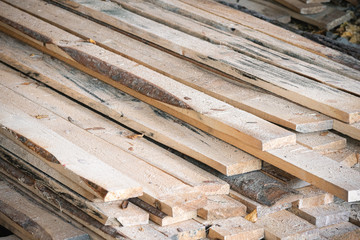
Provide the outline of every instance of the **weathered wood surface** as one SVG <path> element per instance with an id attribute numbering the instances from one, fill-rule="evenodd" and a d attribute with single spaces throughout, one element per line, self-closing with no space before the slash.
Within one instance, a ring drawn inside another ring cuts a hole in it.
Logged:
<path id="1" fill-rule="evenodd" d="M 322 131 L 318 132 L 302 134 L 297 134 L 297 141 L 298 143 L 307 147 L 310 149 L 315 150 L 321 152 L 330 152 L 336 150 L 344 149 L 346 146 L 346 138 L 344 138 L 332 132 L 326 131 Z"/>
<path id="2" fill-rule="evenodd" d="M 348 222 L 343 222 L 345 223 L 335 224 L 333 225 L 320 228 L 320 236 L 326 239 L 334 240 L 349 239 L 359 239 L 360 237 L 360 228 L 357 226 L 353 224 Z"/>
<path id="3" fill-rule="evenodd" d="M 360 96 L 360 86 L 358 81 L 317 66 L 313 64 L 309 64 L 294 57 L 289 56 L 259 45 L 252 42 L 246 39 L 226 33 L 207 25 L 198 22 L 147 3 L 142 0 L 132 1 L 116 0 L 114 1 L 126 9 L 140 15 L 171 27 L 207 41 L 231 48 L 238 52 L 287 70 L 310 78 L 326 84 L 335 88 L 349 92 L 358 96 Z M 49 21 L 49 16 L 45 18 Z M 29 9 L 28 6 L 23 9 Z"/>
<path id="4" fill-rule="evenodd" d="M 314 14 L 319 13 L 325 10 L 326 8 L 326 6 L 318 3 L 305 3 L 300 0 L 274 0 L 285 6 L 291 9 L 296 12 L 300 13 L 301 14 Z"/>
<path id="5" fill-rule="evenodd" d="M 99 201 L 95 202 L 88 201 L 55 180 L 50 176 L 38 170 L 29 164 L 26 164 L 22 159 L 2 148 L 0 148 L 0 164 L 1 172 L 15 181 L 19 179 L 23 179 L 23 183 L 22 185 L 28 189 L 36 190 L 39 186 L 45 186 L 55 192 L 56 192 L 59 197 L 64 199 L 78 208 L 104 225 L 123 226 L 127 226 L 143 224 L 147 224 L 149 219 L 149 214 L 132 204 L 128 204 L 126 208 L 123 209 L 119 207 L 122 203 L 121 201 L 113 201 L 109 203 L 104 203 Z"/>
<path id="6" fill-rule="evenodd" d="M 103 165 L 107 164 L 126 176 L 136 183 L 141 185 L 144 191 L 142 196 L 137 195 L 145 201 L 161 209 L 168 214 L 172 216 L 181 215 L 181 213 L 196 209 L 204 204 L 205 199 L 199 191 L 187 185 L 175 178 L 131 155 L 123 151 L 117 147 L 101 139 L 94 136 L 85 130 L 78 128 L 68 121 L 58 117 L 54 114 L 22 97 L 13 92 L 9 89 L 0 88 L 0 92 L 7 91 L 7 96 L 11 96 L 12 103 L 0 97 L 2 105 L 10 108 L 17 105 L 22 105 L 19 111 L 23 111 L 23 115 L 28 114 L 45 115 L 50 118 L 37 119 L 59 136 L 74 144 L 77 143 L 77 145 L 97 157 L 102 159 Z M 115 181 L 112 179 L 119 179 L 118 182 L 123 180 L 120 178 L 107 178 L 108 181 Z M 34 125 L 41 125 L 35 121 Z M 84 170 L 88 171 L 86 164 Z"/>
<path id="7" fill-rule="evenodd" d="M 36 81 L 29 79 L 25 79 L 19 76 L 18 73 L 3 66 L 0 66 L 0 76 L 4 78 L 0 81 L 0 85 L 6 86 L 17 93 L 52 112 L 66 120 L 71 119 L 71 123 L 95 135 L 152 165 L 162 170 L 207 195 L 214 194 L 227 194 L 229 191 L 229 185 L 213 175 L 199 168 L 179 157 L 140 137 L 130 139 L 137 134 L 128 130 L 102 117 L 53 91 L 45 86 L 40 88 L 36 85 Z"/>
<path id="8" fill-rule="evenodd" d="M 306 208 L 315 207 L 332 203 L 334 198 L 334 196 L 317 188 L 313 186 L 309 186 L 297 189 L 303 196 L 302 198 L 294 202 L 293 201 L 293 206 L 300 209 L 302 208 Z"/>
<path id="9" fill-rule="evenodd" d="M 123 124 L 134 129 L 148 137 L 188 155 L 210 166 L 227 175 L 232 175 L 255 170 L 260 169 L 261 165 L 261 161 L 246 153 L 183 122 L 126 94 L 107 84 L 100 81 L 96 81 L 90 76 L 84 74 L 77 70 L 47 56 L 28 46 L 22 44 L 15 40 L 0 34 L 1 43 L 6 47 L 0 53 L 3 61 L 25 73 L 37 73 L 35 74 L 29 74 L 38 80 L 60 91 L 70 97 L 79 101 L 87 106 L 100 112 Z M 34 54 L 35 58 L 30 58 L 31 54 Z M 12 51 L 5 52 L 6 48 Z M 216 149 L 222 149 L 221 152 Z"/>
<path id="10" fill-rule="evenodd" d="M 88 235 L 54 215 L 49 213 L 41 207 L 30 200 L 17 191 L 10 185 L 4 181 L 0 181 L 0 222 L 5 223 L 8 228 L 24 239 L 65 239 L 84 240 L 89 239 Z"/>
<path id="11" fill-rule="evenodd" d="M 136 182 L 112 167 L 72 143 L 46 127 L 29 116 L 23 114 L 20 110 L 15 107 L 8 108 L 1 104 L 1 133 L 8 137 L 27 150 L 35 154 L 52 167 L 56 169 L 72 179 L 76 179 L 77 183 L 88 190 L 92 190 L 92 193 L 106 201 L 121 199 L 138 196 L 142 194 L 142 187 Z M 0 95 L 4 98 L 9 96 L 7 92 L 4 92 Z M 118 179 L 118 181 L 113 181 L 113 179 Z"/>
<path id="12" fill-rule="evenodd" d="M 167 9 L 178 13 L 210 25 L 222 30 L 226 30 L 230 33 L 242 36 L 262 45 L 304 60 L 310 63 L 317 65 L 322 66 L 335 72 L 340 72 L 344 75 L 360 80 L 359 74 L 355 69 L 360 70 L 359 61 L 352 57 L 330 48 L 312 41 L 306 38 L 282 28 L 261 20 L 248 14 L 236 10 L 215 2 L 207 0 L 198 1 L 184 0 L 180 1 L 172 0 L 162 1 L 164 0 L 151 0 L 151 2 L 158 4 Z M 339 64 L 334 61 L 345 64 L 350 67 Z"/>
<path id="13" fill-rule="evenodd" d="M 312 80 L 284 70 L 236 52 L 226 47 L 209 43 L 137 15 L 125 10 L 113 3 L 105 2 L 91 2 L 87 1 L 79 6 L 76 10 L 85 14 L 90 14 L 94 18 L 104 21 L 113 26 L 159 45 L 170 50 L 236 77 L 242 80 L 271 91 L 279 95 L 302 105 L 321 112 L 334 118 L 351 123 L 356 122 L 360 120 L 358 98 Z M 283 79 L 292 79 L 286 81 Z"/>
<path id="14" fill-rule="evenodd" d="M 17 4 L 17 6 L 38 16 L 68 31 L 75 31 L 80 36 L 93 39 L 98 44 L 112 51 L 125 56 L 156 71 L 166 75 L 189 86 L 230 104 L 267 120 L 295 130 L 301 132 L 307 132 L 324 130 L 332 128 L 332 120 L 326 117 L 321 114 L 267 93 L 246 83 L 240 83 L 203 69 L 189 62 L 142 43 L 94 22 L 81 17 L 57 7 L 37 1 L 28 1 L 25 3 Z M 201 32 L 208 36 L 210 31 L 218 35 L 218 31 L 213 31 L 207 26 L 197 25 L 196 21 L 190 21 L 188 25 L 192 29 L 196 29 L 200 28 Z M 258 48 L 260 47 L 248 40 L 242 40 L 238 45 L 249 45 Z M 289 109 L 289 111 L 280 111 L 285 108 Z M 166 18 L 174 19 L 173 15 Z M 16 1 L 12 1 L 11 4 L 16 4 Z M 98 30 L 103 33 L 98 35 Z M 267 50 L 260 54 L 266 54 Z M 74 26 L 73 22 L 79 23 Z M 40 12 L 36 10 L 44 9 Z M 235 39 L 231 37 L 231 42 Z M 111 41 L 107 40 L 111 37 Z M 220 40 L 222 44 L 224 40 Z"/>
<path id="15" fill-rule="evenodd" d="M 262 150 L 277 148 L 285 145 L 294 144 L 295 140 L 295 136 L 289 132 L 257 117 L 195 90 L 177 82 L 167 77 L 157 73 L 145 67 L 90 43 L 84 42 L 80 39 L 55 27 L 14 8 L 13 13 L 5 17 L 11 19 L 8 25 L 4 26 L 9 32 L 18 33 L 20 31 L 10 26 L 14 22 L 19 21 L 11 16 L 18 15 L 28 18 L 32 24 L 37 23 L 36 29 L 30 30 L 36 32 L 47 39 L 48 43 L 45 47 L 37 40 L 37 37 L 33 38 L 29 35 L 21 33 L 25 41 L 32 41 L 37 47 L 55 54 L 63 60 L 99 78 L 104 81 L 121 89 L 159 108 L 204 130 L 211 132 L 221 132 L 234 135 L 238 140 Z M 256 122 L 256 124 L 249 124 L 249 122 Z M 31 25 L 25 28 L 33 28 Z M 21 30 L 24 27 L 17 27 Z M 93 60 L 99 64 L 94 64 Z"/>
<path id="16" fill-rule="evenodd" d="M 334 120 L 334 124 L 333 126 L 334 130 L 349 136 L 355 139 L 360 140 L 360 123 L 348 124 L 345 123 L 340 121 Z"/>

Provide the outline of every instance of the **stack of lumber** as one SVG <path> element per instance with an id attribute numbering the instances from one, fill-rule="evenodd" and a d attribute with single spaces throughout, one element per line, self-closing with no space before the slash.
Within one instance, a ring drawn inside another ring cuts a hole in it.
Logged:
<path id="1" fill-rule="evenodd" d="M 312 25 L 324 30 L 330 30 L 350 20 L 354 17 L 352 11 L 347 11 L 337 6 L 329 4 L 330 0 L 216 0 L 219 2 L 235 8 L 245 8 L 262 15 L 271 20 L 274 20 L 283 23 L 289 23 L 292 17 L 293 18 Z M 356 0 L 347 0 L 356 6 L 358 4 Z"/>
<path id="2" fill-rule="evenodd" d="M 22 239 L 254 239 L 341 239 L 352 236 L 356 239 L 360 233 L 358 208 L 360 199 L 359 143 L 360 137 L 360 61 L 266 23 L 212 1 L 164 0 L 108 0 L 0 0 L 0 142 L 0 224 Z"/>

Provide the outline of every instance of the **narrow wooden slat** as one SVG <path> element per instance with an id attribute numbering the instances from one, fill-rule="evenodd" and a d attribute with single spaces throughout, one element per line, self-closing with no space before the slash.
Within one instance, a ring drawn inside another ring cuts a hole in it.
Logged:
<path id="1" fill-rule="evenodd" d="M 315 207 L 332 203 L 334 198 L 334 196 L 317 188 L 313 186 L 308 186 L 301 188 L 297 189 L 303 196 L 302 198 L 297 201 L 293 202 L 293 206 L 297 208 L 306 208 Z"/>
<path id="2" fill-rule="evenodd" d="M 334 130 L 349 136 L 355 139 L 360 140 L 360 123 L 348 124 L 344 123 L 340 121 L 334 120 L 334 127 L 333 125 Z"/>
<path id="3" fill-rule="evenodd" d="M 314 14 L 319 13 L 325 10 L 326 8 L 326 6 L 318 3 L 305 3 L 299 0 L 274 0 L 285 6 L 301 14 Z"/>
<path id="4" fill-rule="evenodd" d="M 106 2 L 87 2 L 76 8 L 76 11 L 80 11 L 85 14 L 90 14 L 94 17 L 123 30 L 155 43 L 175 52 L 232 75 L 252 84 L 271 91 L 281 96 L 328 115 L 346 122 L 352 123 L 360 120 L 358 98 L 324 85 L 265 63 L 235 52 L 225 47 L 212 44 L 191 36 L 131 13 L 121 8 L 115 4 Z M 291 79 L 291 81 L 284 81 L 284 79 Z"/>
<path id="5" fill-rule="evenodd" d="M 36 15 L 70 32 L 75 31 L 77 35 L 95 40 L 97 44 L 122 55 L 185 84 L 225 102 L 258 116 L 264 119 L 301 132 L 319 131 L 331 128 L 333 121 L 317 112 L 309 110 L 285 100 L 271 95 L 247 84 L 228 82 L 231 80 L 202 69 L 188 62 L 156 49 L 118 33 L 115 32 L 108 28 L 51 5 L 36 1 L 27 1 L 26 5 L 22 2 L 16 5 L 24 10 Z M 201 32 L 207 31 L 209 28 L 202 27 Z M 293 111 L 280 111 L 285 108 L 291 109 Z M 12 1 L 11 4 L 16 4 L 18 1 Z M 97 34 L 98 30 L 102 32 L 102 35 Z M 37 9 L 43 9 L 40 13 Z M 73 22 L 79 23 L 74 26 Z M 62 17 L 66 13 L 66 18 Z M 109 37 L 113 40 L 108 41 Z M 164 59 L 159 62 L 158 59 Z"/>
<path id="6" fill-rule="evenodd" d="M 29 151 L 37 155 L 48 164 L 69 177 L 75 179 L 82 186 L 93 191 L 93 193 L 105 201 L 110 201 L 118 199 L 124 199 L 138 196 L 142 194 L 142 189 L 140 185 L 123 174 L 101 161 L 93 155 L 90 154 L 44 126 L 15 108 L 8 108 L 1 104 L 1 133 L 5 135 Z M 4 97 L 8 96 L 8 93 L 3 92 L 2 95 Z M 118 181 L 114 181 L 110 179 L 118 179 Z"/>
<path id="7" fill-rule="evenodd" d="M 31 30 L 31 34 L 26 36 L 26 39 L 37 43 L 39 47 L 43 48 L 43 44 L 39 44 L 38 39 L 46 38 L 48 42 L 45 48 L 54 52 L 65 61 L 90 72 L 104 81 L 117 87 L 135 96 L 140 99 L 148 102 L 157 107 L 164 109 L 168 112 L 202 129 L 207 129 L 207 131 L 220 131 L 230 133 L 237 137 L 238 140 L 262 150 L 277 148 L 285 145 L 294 144 L 295 140 L 295 136 L 289 132 L 246 112 L 242 111 L 227 104 L 179 83 L 138 64 L 90 43 L 82 42 L 82 40 L 57 28 L 12 7 L 13 13 L 5 17 L 11 19 L 4 27 L 12 29 L 16 32 L 24 27 L 20 27 L 17 31 L 9 25 L 19 26 L 11 23 L 19 21 L 13 15 L 19 15 L 37 23 L 36 29 Z M 24 28 L 32 28 L 32 26 L 28 26 Z M 29 36 L 35 34 L 35 38 Z M 93 64 L 95 60 L 98 64 Z M 38 38 L 39 33 L 42 37 Z M 257 124 L 248 124 L 255 122 Z"/>
<path id="8" fill-rule="evenodd" d="M 194 220 L 190 219 L 191 220 L 183 221 L 183 222 L 167 226 L 159 226 L 150 222 L 150 226 L 165 235 L 168 239 L 189 240 L 193 240 L 202 239 L 206 237 L 206 230 L 204 225 L 199 223 Z"/>
<path id="9" fill-rule="evenodd" d="M 320 132 L 309 133 L 303 134 L 297 134 L 297 141 L 298 143 L 307 147 L 310 149 L 315 150 L 319 152 L 330 152 L 336 150 L 344 149 L 346 146 L 346 139 L 334 133 L 327 131 L 322 131 Z"/>
<path id="10" fill-rule="evenodd" d="M 55 180 L 50 176 L 38 170 L 29 164 L 24 163 L 24 160 L 9 152 L 4 149 L 0 148 L 0 166 L 2 173 L 15 181 L 19 179 L 28 179 L 27 181 L 23 181 L 23 186 L 27 188 L 32 188 L 35 190 L 40 186 L 44 185 L 57 193 L 58 195 L 77 207 L 87 214 L 105 225 L 122 226 L 127 226 L 143 224 L 147 224 L 150 216 L 144 211 L 133 204 L 129 203 L 125 209 L 119 207 L 122 203 L 122 201 L 113 201 L 109 203 L 105 203 L 100 201 L 94 202 L 89 201 L 81 197 L 77 194 L 70 190 L 65 186 Z"/>
<path id="11" fill-rule="evenodd" d="M 227 175 L 231 175 L 238 174 L 259 169 L 261 168 L 261 161 L 252 156 L 201 131 L 165 113 L 160 110 L 149 106 L 103 82 L 99 81 L 94 81 L 92 77 L 84 74 L 77 70 L 47 56 L 30 47 L 20 43 L 16 40 L 5 36 L 4 34 L 0 34 L 1 43 L 7 47 L 1 50 L 11 50 L 0 52 L 3 61 L 25 73 L 29 73 L 38 80 L 52 87 L 90 107 L 140 132 L 153 139 L 188 155 L 210 166 Z M 45 61 L 33 61 L 32 54 L 37 58 L 43 59 Z M 216 149 L 222 149 L 221 153 Z"/>
<path id="12" fill-rule="evenodd" d="M 280 51 L 286 52 L 290 55 L 294 55 L 298 58 L 303 58 L 316 65 L 323 66 L 324 68 L 331 69 L 335 72 L 340 72 L 347 76 L 360 80 L 359 73 L 353 69 L 360 70 L 359 61 L 351 56 L 345 55 L 340 52 L 310 40 L 306 38 L 282 28 L 261 20 L 248 14 L 240 12 L 210 0 L 193 1 L 189 0 L 180 0 L 186 4 L 178 8 L 172 8 L 176 11 L 184 11 L 183 7 L 187 10 L 192 12 L 189 16 L 195 17 L 197 14 L 193 12 L 194 8 L 188 8 L 189 5 L 199 9 L 203 10 L 200 15 L 200 19 L 220 28 L 226 29 L 230 32 L 242 35 L 246 32 L 249 33 L 244 35 L 256 42 L 270 46 Z M 167 0 L 166 3 L 170 3 L 178 6 L 178 0 Z M 151 0 L 159 2 L 166 4 L 164 0 Z M 336 62 L 343 63 L 338 65 Z M 330 58 L 335 61 L 329 61 Z M 245 30 L 242 26 L 246 27 Z M 346 67 L 343 64 L 350 67 Z"/>
<path id="13" fill-rule="evenodd" d="M 88 235 L 76 228 L 70 224 L 51 214 L 46 211 L 38 205 L 34 203 L 29 199 L 23 196 L 7 183 L 3 181 L 0 181 L 0 192 L 2 193 L 0 196 L 0 222 L 5 222 L 7 226 L 11 226 L 10 229 L 15 231 L 15 233 L 24 239 L 66 239 L 83 240 L 90 239 Z"/>
<path id="14" fill-rule="evenodd" d="M 129 153 L 162 170 L 207 195 L 220 194 L 227 194 L 229 191 L 229 185 L 225 182 L 179 157 L 140 137 L 135 139 L 130 138 L 137 134 L 101 117 L 89 110 L 58 94 L 52 90 L 44 87 L 38 88 L 35 81 L 29 79 L 25 79 L 19 76 L 18 73 L 0 65 L 0 76 L 3 77 L 0 84 L 9 88 L 26 98 L 67 120 L 70 118 L 73 124 L 97 136 Z"/>

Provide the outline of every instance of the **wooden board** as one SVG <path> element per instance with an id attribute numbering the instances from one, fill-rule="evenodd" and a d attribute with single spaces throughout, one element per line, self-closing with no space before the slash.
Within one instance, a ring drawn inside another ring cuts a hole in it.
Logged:
<path id="1" fill-rule="evenodd" d="M 334 133 L 327 131 L 321 131 L 319 132 L 310 133 L 302 134 L 297 134 L 297 141 L 298 143 L 307 147 L 313 150 L 315 150 L 321 152 L 330 152 L 336 150 L 344 149 L 346 146 L 346 139 Z"/>
<path id="2" fill-rule="evenodd" d="M 285 145 L 294 144 L 295 140 L 295 136 L 290 132 L 253 115 L 233 107 L 230 105 L 208 96 L 138 64 L 90 43 L 84 42 L 80 39 L 38 19 L 18 10 L 13 8 L 14 12 L 5 18 L 10 17 L 10 15 L 20 15 L 37 24 L 36 29 L 31 30 L 47 37 L 49 42 L 45 48 L 55 53 L 69 63 L 91 73 L 95 76 L 108 83 L 117 87 L 122 90 L 167 112 L 200 128 L 211 132 L 215 131 L 219 131 L 233 134 L 238 140 L 262 150 L 277 148 Z M 43 48 L 43 44 L 30 36 L 23 36 L 28 40 L 33 41 L 38 47 Z M 12 21 L 18 21 L 12 18 L 7 26 L 10 27 Z M 91 64 L 94 61 L 99 63 L 95 65 Z M 256 124 L 249 124 L 249 122 L 256 122 Z M 121 73 L 124 78 L 119 78 Z M 112 68 L 112 71 L 104 70 Z"/>
<path id="3" fill-rule="evenodd" d="M 215 2 L 207 0 L 197 1 L 182 0 L 181 2 L 174 0 L 151 0 L 169 10 L 170 10 L 210 25 L 236 35 L 242 36 L 262 45 L 304 60 L 315 65 L 322 66 L 335 72 L 341 73 L 352 78 L 360 80 L 359 74 L 355 69 L 360 70 L 359 65 L 359 61 L 352 57 L 345 55 L 340 52 L 324 46 L 299 35 L 293 33 L 285 29 L 259 19 L 250 15 Z M 350 67 L 339 64 L 333 61 L 345 64 Z"/>
<path id="4" fill-rule="evenodd" d="M 360 120 L 358 98 L 335 89 L 276 67 L 241 54 L 222 46 L 215 45 L 193 37 L 150 20 L 131 13 L 111 3 L 103 2 L 89 2 L 89 1 L 76 8 L 76 10 L 86 14 L 92 14 L 92 16 L 102 20 L 120 29 L 152 42 L 177 53 L 234 76 L 242 80 L 271 91 L 281 96 L 305 106 L 346 122 L 352 123 Z M 284 81 L 284 79 L 293 79 L 290 81 Z M 111 12 L 105 9 L 111 9 Z"/>
<path id="5" fill-rule="evenodd" d="M 301 14 L 314 14 L 319 13 L 325 10 L 326 8 L 326 6 L 318 3 L 305 3 L 300 0 L 274 0 L 285 6 L 291 9 L 296 12 L 300 13 Z"/>
<path id="6" fill-rule="evenodd" d="M 183 222 L 167 226 L 159 226 L 155 224 L 150 222 L 150 224 L 149 225 L 166 236 L 168 239 L 189 240 L 193 240 L 202 239 L 206 237 L 206 230 L 204 225 L 199 223 L 194 220 L 190 219 L 192 220 L 183 221 Z"/>
<path id="7" fill-rule="evenodd" d="M 332 203 L 334 198 L 334 196 L 317 188 L 313 186 L 309 186 L 297 189 L 303 196 L 302 198 L 294 202 L 293 201 L 293 206 L 300 209 L 302 208 L 306 208 L 315 207 Z"/>
<path id="8" fill-rule="evenodd" d="M 84 74 L 77 70 L 68 66 L 41 53 L 34 49 L 19 43 L 19 42 L 2 34 L 0 36 L 4 45 L 8 46 L 2 50 L 8 49 L 12 50 L 1 55 L 3 61 L 20 70 L 24 73 L 35 72 L 38 74 L 31 74 L 38 80 L 52 87 L 90 107 L 136 130 L 155 140 L 190 156 L 210 166 L 227 175 L 232 175 L 259 169 L 261 166 L 261 161 L 244 152 L 209 135 L 159 110 L 137 100 L 111 86 L 100 81 L 94 81 L 92 77 Z M 216 149 L 222 149 L 221 153 Z M 30 57 L 34 54 L 34 58 Z"/>
<path id="9" fill-rule="evenodd" d="M 329 226 L 321 228 L 320 229 L 320 236 L 324 237 L 326 239 L 336 240 L 345 239 L 356 239 L 360 238 L 360 228 L 357 226 L 348 222 L 343 222 L 345 223 L 336 224 Z"/>
<path id="10" fill-rule="evenodd" d="M 59 196 L 83 211 L 86 215 L 87 214 L 105 225 L 122 226 L 127 226 L 143 224 L 147 224 L 149 219 L 149 214 L 139 208 L 130 202 L 126 208 L 119 208 L 123 201 L 113 201 L 109 203 L 99 202 L 101 201 L 92 202 L 85 199 L 80 196 L 52 178 L 52 177 L 38 170 L 29 164 L 24 163 L 24 160 L 9 152 L 2 148 L 0 148 L 0 170 L 2 173 L 15 181 L 19 181 L 25 188 L 35 190 L 43 185 L 49 188 L 58 194 Z M 18 179 L 24 179 L 22 182 Z"/>
<path id="11" fill-rule="evenodd" d="M 360 123 L 348 124 L 344 123 L 340 121 L 334 120 L 334 130 L 349 136 L 357 140 L 360 140 Z"/>
<path id="12" fill-rule="evenodd" d="M 166 75 L 180 82 L 230 104 L 236 107 L 258 116 L 264 119 L 301 132 L 307 132 L 324 130 L 332 128 L 332 120 L 315 111 L 312 111 L 293 103 L 269 94 L 248 84 L 236 82 L 201 68 L 188 61 L 183 60 L 161 51 L 123 35 L 101 25 L 54 6 L 36 1 L 27 1 L 26 5 L 22 2 L 16 5 L 26 11 L 30 11 L 45 20 L 70 32 L 76 31 L 76 34 L 85 38 L 91 38 L 99 45 L 127 57 L 156 71 Z M 208 26 L 203 26 L 194 21 L 187 21 L 188 28 L 195 29 L 208 37 L 211 31 Z M 253 46 L 257 46 L 255 52 L 260 50 L 262 55 L 271 50 L 265 49 L 263 51 L 255 44 L 250 41 L 242 40 L 237 45 L 241 46 L 246 45 L 245 49 Z M 179 16 L 176 18 L 173 14 L 169 16 L 164 16 L 164 19 L 172 19 L 181 26 L 186 25 L 176 19 L 183 20 L 186 18 Z M 227 36 L 227 34 L 220 36 L 221 44 L 224 44 L 224 37 L 229 37 L 231 42 L 239 38 Z M 213 34 L 219 35 L 220 32 L 212 30 Z M 286 112 L 279 110 L 285 108 L 291 110 Z M 97 34 L 98 30 L 102 32 L 102 35 Z M 297 66 L 302 65 L 298 63 L 292 66 Z M 327 74 L 326 79 L 332 78 Z M 277 62 L 274 58 L 270 62 Z M 322 71 L 315 71 L 317 75 Z M 12 1 L 11 4 L 16 4 L 16 1 Z M 74 25 L 73 22 L 82 23 Z M 44 9 L 39 13 L 39 8 Z M 348 83 L 347 86 L 354 86 Z M 154 7 L 150 9 L 154 12 Z M 157 60 L 162 58 L 162 62 Z M 66 14 L 66 18 L 62 17 Z M 277 56 L 278 53 L 272 56 Z M 149 12 L 145 10 L 142 12 Z"/>
<path id="13" fill-rule="evenodd" d="M 136 182 L 107 164 L 80 148 L 46 127 L 29 116 L 27 116 L 18 109 L 14 108 L 10 109 L 1 104 L 1 133 L 8 137 L 15 142 L 34 154 L 38 155 L 42 160 L 59 171 L 63 174 L 77 181 L 79 185 L 92 191 L 96 195 L 106 201 L 110 201 L 118 199 L 124 199 L 141 195 L 143 190 L 140 185 Z M 2 93 L 3 98 L 9 95 L 6 93 Z M 119 179 L 117 182 L 110 179 Z"/>
<path id="14" fill-rule="evenodd" d="M 0 185 L 1 194 L 0 199 L 0 222 L 14 232 L 23 239 L 66 239 L 83 240 L 90 239 L 88 235 L 68 223 L 67 223 L 54 215 L 49 213 L 42 208 L 25 197 L 11 186 L 7 183 L 1 180 Z"/>
<path id="15" fill-rule="evenodd" d="M 17 72 L 0 65 L 0 75 L 4 78 L 0 82 L 0 84 L 9 88 L 17 93 L 52 112 L 66 120 L 72 119 L 73 124 L 97 136 L 129 153 L 162 170 L 207 195 L 218 194 L 227 194 L 229 191 L 229 185 L 213 175 L 197 167 L 181 158 L 146 140 L 141 137 L 130 139 L 137 134 L 128 130 L 106 119 L 62 96 L 50 89 L 45 87 L 40 88 L 36 86 L 36 82 L 30 79 L 25 79 L 19 76 Z"/>

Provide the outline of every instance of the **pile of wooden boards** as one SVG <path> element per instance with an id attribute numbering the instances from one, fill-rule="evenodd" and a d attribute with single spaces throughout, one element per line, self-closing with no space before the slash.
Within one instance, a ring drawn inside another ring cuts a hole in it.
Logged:
<path id="1" fill-rule="evenodd" d="M 360 234 L 359 210 L 360 192 L 359 150 L 360 130 L 360 61 L 310 41 L 213 1 L 167 0 L 72 0 L 0 0 L 0 13 L 0 160 L 0 224 L 24 239 L 198 239 L 206 238 L 231 239 L 339 239 Z"/>
<path id="2" fill-rule="evenodd" d="M 271 20 L 274 20 L 283 23 L 289 23 L 292 18 L 317 27 L 321 30 L 330 30 L 354 18 L 354 13 L 343 8 L 328 4 L 331 0 L 216 0 L 219 2 L 235 8 L 245 8 L 255 12 Z M 347 0 L 355 6 L 358 4 L 356 0 Z"/>

